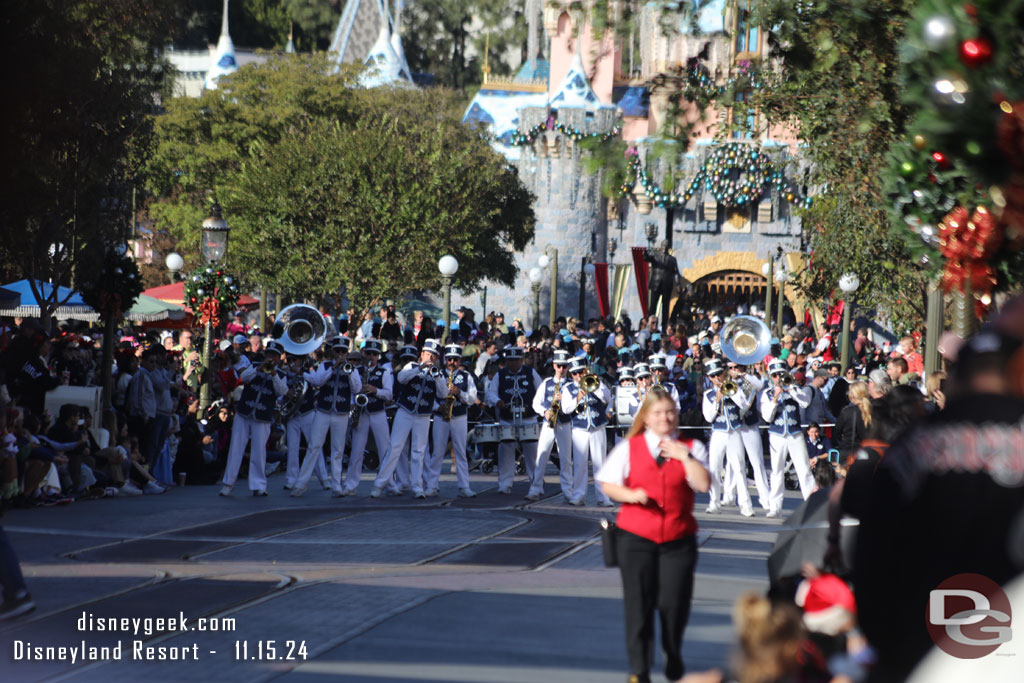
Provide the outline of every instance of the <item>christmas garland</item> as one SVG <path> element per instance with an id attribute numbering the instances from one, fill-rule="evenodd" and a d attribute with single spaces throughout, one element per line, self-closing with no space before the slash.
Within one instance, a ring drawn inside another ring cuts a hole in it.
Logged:
<path id="1" fill-rule="evenodd" d="M 621 128 L 617 127 L 606 133 L 586 133 L 576 128 L 571 128 L 559 122 L 555 122 L 549 126 L 549 123 L 545 122 L 536 125 L 523 133 L 515 132 L 510 143 L 513 146 L 523 146 L 531 144 L 547 130 L 554 130 L 576 142 L 598 138 L 602 143 L 618 136 Z"/>
<path id="2" fill-rule="evenodd" d="M 96 279 L 81 288 L 82 299 L 97 312 L 104 321 L 111 320 L 120 321 L 124 315 L 124 311 L 132 306 L 143 290 L 140 274 L 137 264 L 129 255 L 125 246 L 121 245 L 117 248 L 109 249 Z"/>
<path id="3" fill-rule="evenodd" d="M 1024 0 L 977 0 L 967 3 L 944 0 L 922 0 L 912 12 L 902 46 L 904 81 L 903 106 L 911 113 L 905 142 L 893 150 L 885 178 L 892 203 L 893 229 L 910 244 L 919 263 L 941 272 L 941 283 L 946 290 L 972 291 L 980 314 L 990 305 L 992 292 L 1024 280 L 1019 253 L 1024 246 L 1024 153 L 1024 58 L 1019 48 L 1024 38 L 1019 18 L 1024 15 Z"/>
<path id="4" fill-rule="evenodd" d="M 782 171 L 778 169 L 769 157 L 758 149 L 744 143 L 728 143 L 716 147 L 683 193 L 667 192 L 651 179 L 634 150 L 627 168 L 625 179 L 619 189 L 619 198 L 629 196 L 638 184 L 643 191 L 658 208 L 684 206 L 702 188 L 713 196 L 716 201 L 728 207 L 743 206 L 758 199 L 774 187 L 790 203 L 798 202 L 810 207 L 811 197 L 800 198 L 796 189 L 788 184 Z"/>
<path id="5" fill-rule="evenodd" d="M 214 327 L 219 326 L 221 313 L 225 311 L 231 312 L 237 308 L 240 292 L 234 277 L 224 267 L 208 267 L 195 269 L 185 280 L 184 295 L 184 303 L 201 314 L 202 323 L 211 322 Z"/>

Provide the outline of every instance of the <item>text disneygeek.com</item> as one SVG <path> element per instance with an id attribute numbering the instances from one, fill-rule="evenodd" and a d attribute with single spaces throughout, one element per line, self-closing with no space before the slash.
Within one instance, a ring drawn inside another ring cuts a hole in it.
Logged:
<path id="1" fill-rule="evenodd" d="M 13 640 L 13 661 L 60 661 L 69 663 L 130 660 L 139 661 L 173 661 L 196 660 L 207 654 L 216 655 L 218 650 L 200 646 L 199 642 L 171 645 L 165 644 L 147 645 L 146 639 L 152 636 L 192 632 L 223 633 L 236 631 L 236 619 L 209 617 L 190 619 L 181 612 L 172 617 L 118 618 L 102 617 L 83 611 L 76 623 L 78 633 L 126 634 L 131 640 L 110 642 L 110 636 L 105 636 L 102 644 L 91 644 L 85 639 L 72 643 L 53 645 L 21 640 Z M 222 644 L 219 639 L 216 644 L 235 660 L 305 660 L 307 651 L 305 641 L 285 640 L 235 640 Z"/>

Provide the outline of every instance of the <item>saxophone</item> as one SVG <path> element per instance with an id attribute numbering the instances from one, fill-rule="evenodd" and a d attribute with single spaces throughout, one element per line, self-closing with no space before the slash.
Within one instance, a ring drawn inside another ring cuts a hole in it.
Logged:
<path id="1" fill-rule="evenodd" d="M 548 426 L 553 429 L 556 427 L 559 413 L 560 411 L 560 399 L 561 379 L 557 379 L 555 383 L 552 401 L 550 408 L 551 415 L 548 421 Z"/>
<path id="2" fill-rule="evenodd" d="M 453 370 L 449 373 L 448 382 L 448 394 L 444 400 L 444 403 L 440 412 L 442 419 L 447 422 L 452 419 L 453 410 L 457 399 L 451 392 L 454 386 L 455 371 Z"/>

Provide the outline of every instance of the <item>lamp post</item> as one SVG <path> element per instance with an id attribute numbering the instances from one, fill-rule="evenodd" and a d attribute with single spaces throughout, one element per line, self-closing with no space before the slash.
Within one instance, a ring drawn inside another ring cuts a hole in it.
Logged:
<path id="1" fill-rule="evenodd" d="M 851 311 L 853 304 L 853 296 L 860 284 L 859 278 L 855 273 L 849 272 L 840 277 L 839 282 L 839 287 L 843 291 L 844 295 L 843 327 L 841 337 L 841 361 L 842 371 L 844 374 L 849 364 L 850 337 L 849 339 L 850 329 Z"/>
<path id="2" fill-rule="evenodd" d="M 579 297 L 579 321 L 585 321 L 585 292 L 586 282 L 593 276 L 596 269 L 593 263 L 590 262 L 588 257 L 583 257 L 581 263 Z"/>
<path id="3" fill-rule="evenodd" d="M 554 321 L 556 316 L 557 304 L 558 270 L 558 249 L 551 246 L 547 245 L 538 260 L 538 264 L 541 269 L 546 268 L 550 265 L 551 271 L 550 295 L 549 306 L 549 329 L 554 329 Z M 535 327 L 539 327 L 539 322 Z"/>
<path id="4" fill-rule="evenodd" d="M 656 223 L 650 222 L 645 225 L 645 235 L 648 242 L 649 249 L 653 250 L 655 241 L 658 235 L 658 227 Z"/>
<path id="5" fill-rule="evenodd" d="M 446 343 L 449 337 L 450 329 L 452 323 L 451 318 L 451 288 L 453 277 L 458 269 L 458 262 L 456 258 L 450 254 L 442 257 L 438 263 L 438 268 L 441 275 L 441 282 L 444 289 L 444 306 L 445 324 L 441 340 L 442 346 Z"/>
<path id="6" fill-rule="evenodd" d="M 221 214 L 221 207 L 215 204 L 211 210 L 211 215 L 204 220 L 202 226 L 202 255 L 205 262 L 212 266 L 225 260 L 227 251 L 229 227 Z M 205 325 L 202 363 L 203 371 L 203 381 L 200 394 L 200 410 L 204 411 L 210 404 L 210 376 L 209 371 L 213 345 L 213 335 L 212 320 L 207 320 Z M 214 296 L 212 291 L 209 296 Z"/>
<path id="7" fill-rule="evenodd" d="M 541 268 L 535 267 L 528 270 L 528 279 L 530 280 L 534 301 L 534 308 L 532 329 L 535 330 L 539 327 L 540 321 L 540 299 L 541 285 L 540 281 L 542 276 Z"/>
<path id="8" fill-rule="evenodd" d="M 179 281 L 181 277 L 180 272 L 184 266 L 184 260 L 182 256 L 175 252 L 170 252 L 165 259 L 165 265 L 168 270 L 171 283 L 174 283 Z"/>
<path id="9" fill-rule="evenodd" d="M 766 279 L 766 283 L 765 314 L 765 322 L 771 329 L 772 302 L 774 271 L 774 256 L 770 256 L 769 261 L 762 266 L 762 273 Z"/>
<path id="10" fill-rule="evenodd" d="M 783 326 L 783 320 L 785 297 L 785 285 L 789 278 L 787 271 L 781 267 L 775 272 L 775 279 L 779 286 L 779 295 L 777 312 L 776 329 L 777 336 L 781 339 L 784 335 Z"/>

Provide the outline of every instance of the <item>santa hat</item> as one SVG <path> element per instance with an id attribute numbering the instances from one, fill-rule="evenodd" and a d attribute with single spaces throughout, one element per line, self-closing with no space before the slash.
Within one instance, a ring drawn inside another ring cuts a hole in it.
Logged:
<path id="1" fill-rule="evenodd" d="M 852 624 L 857 612 L 855 598 L 849 586 L 836 575 L 827 573 L 802 582 L 798 588 L 795 598 L 796 604 L 804 609 L 804 623 L 808 630 L 829 635 L 838 635 Z"/>

